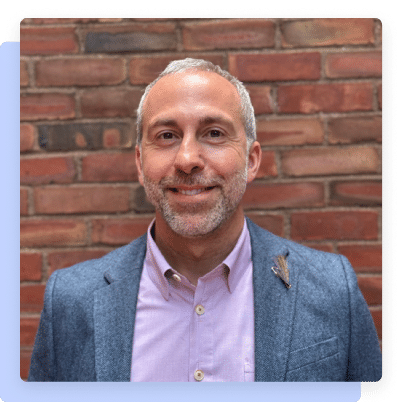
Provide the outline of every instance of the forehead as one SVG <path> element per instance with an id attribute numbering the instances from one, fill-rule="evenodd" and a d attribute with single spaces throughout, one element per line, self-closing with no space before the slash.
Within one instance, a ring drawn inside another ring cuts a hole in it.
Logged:
<path id="1" fill-rule="evenodd" d="M 206 113 L 211 110 L 228 115 L 235 119 L 241 119 L 241 99 L 234 85 L 218 74 L 211 72 L 186 71 L 186 72 L 171 74 L 160 79 L 149 92 L 143 107 L 143 125 L 145 126 L 151 119 L 160 114 L 177 113 L 192 113 L 200 115 L 202 110 Z"/>

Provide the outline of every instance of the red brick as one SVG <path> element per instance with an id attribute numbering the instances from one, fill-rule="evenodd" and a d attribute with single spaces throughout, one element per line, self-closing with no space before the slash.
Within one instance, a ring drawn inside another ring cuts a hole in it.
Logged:
<path id="1" fill-rule="evenodd" d="M 288 85 L 282 85 L 278 87 L 278 105 L 280 113 L 303 113 L 307 114 L 321 112 L 339 112 L 362 111 L 372 110 L 373 106 L 373 87 L 371 83 L 367 82 L 363 83 L 348 83 L 340 84 L 336 83 L 322 84 Z"/>
<path id="2" fill-rule="evenodd" d="M 39 144 L 40 148 L 46 151 L 58 151 L 89 150 L 94 150 L 103 149 L 104 147 L 131 148 L 133 140 L 135 136 L 134 122 L 130 118 L 129 121 L 124 122 L 120 120 L 108 122 L 95 122 L 93 121 L 80 123 L 54 124 L 39 124 L 38 128 Z"/>
<path id="3" fill-rule="evenodd" d="M 93 220 L 92 225 L 92 242 L 97 243 L 113 245 L 122 245 L 127 244 L 142 235 L 147 231 L 149 225 L 153 218 L 153 216 L 147 216 L 149 217 L 117 219 L 101 219 Z"/>
<path id="4" fill-rule="evenodd" d="M 97 89 L 99 90 L 85 91 L 81 97 L 81 112 L 83 117 L 131 117 L 136 115 L 136 110 L 139 104 L 143 91 L 138 89 L 124 90 L 126 89 Z"/>
<path id="5" fill-rule="evenodd" d="M 20 180 L 22 184 L 36 184 L 59 183 L 71 183 L 75 176 L 76 172 L 73 159 L 68 157 L 53 157 L 49 158 L 42 158 L 20 159 Z"/>
<path id="6" fill-rule="evenodd" d="M 322 122 L 316 119 L 289 119 L 285 120 L 257 120 L 257 138 L 261 145 L 266 145 L 270 146 L 279 145 L 294 145 L 315 144 L 322 143 L 324 138 L 324 130 Z"/>
<path id="7" fill-rule="evenodd" d="M 255 223 L 265 229 L 268 230 L 278 236 L 284 237 L 284 219 L 282 215 L 275 215 L 269 214 L 267 215 L 259 213 L 250 212 L 245 214 L 249 218 Z"/>
<path id="8" fill-rule="evenodd" d="M 44 28 L 28 27 L 21 27 L 20 34 L 20 53 L 25 55 L 46 54 L 69 54 L 78 53 L 79 49 L 78 39 L 77 39 L 74 28 L 65 27 L 61 28 L 52 28 L 48 27 Z"/>
<path id="9" fill-rule="evenodd" d="M 174 56 L 163 56 L 159 57 L 143 56 L 139 56 L 131 59 L 129 63 L 129 77 L 130 83 L 134 85 L 141 84 L 147 84 L 151 82 L 156 79 L 161 72 L 165 69 L 170 62 L 178 58 L 183 58 L 179 55 L 178 57 Z"/>
<path id="10" fill-rule="evenodd" d="M 292 176 L 326 175 L 341 174 L 379 173 L 380 169 L 380 158 L 376 149 L 372 147 L 359 147 L 353 146 L 344 148 L 323 148 L 295 149 L 282 152 L 282 170 L 285 175 Z"/>
<path id="11" fill-rule="evenodd" d="M 367 244 L 363 245 L 353 244 L 347 244 L 345 245 L 338 245 L 338 252 L 346 256 L 349 260 L 353 267 L 356 272 L 360 272 L 379 273 L 382 271 L 382 245 L 378 244 Z"/>
<path id="12" fill-rule="evenodd" d="M 86 243 L 87 231 L 86 224 L 81 220 L 68 220 L 64 219 L 60 220 L 44 220 L 36 219 L 34 220 L 21 220 L 20 229 L 20 243 L 21 247 L 39 247 L 48 246 L 52 247 L 57 246 L 74 246 L 83 245 Z"/>
<path id="13" fill-rule="evenodd" d="M 368 305 L 378 305 L 382 304 L 382 277 L 378 276 L 359 276 L 358 281 L 359 287 Z"/>
<path id="14" fill-rule="evenodd" d="M 316 80 L 320 78 L 320 54 L 316 52 L 311 52 L 307 53 L 290 53 L 268 54 L 239 54 L 229 55 L 229 72 L 242 81 L 286 81 L 307 79 L 308 80 Z"/>
<path id="15" fill-rule="evenodd" d="M 353 143 L 367 141 L 382 142 L 382 116 L 363 116 L 361 117 L 344 117 L 331 119 L 328 124 L 328 136 L 329 142 L 334 144 L 339 143 Z"/>
<path id="16" fill-rule="evenodd" d="M 372 77 L 382 77 L 382 53 L 379 51 L 374 51 L 372 52 L 340 53 L 328 54 L 326 60 L 325 72 L 327 77 L 332 78 L 349 78 Z"/>
<path id="17" fill-rule="evenodd" d="M 20 151 L 23 152 L 33 150 L 35 139 L 35 133 L 34 126 L 30 124 L 21 124 L 20 127 Z"/>
<path id="18" fill-rule="evenodd" d="M 65 94 L 43 93 L 39 94 L 26 94 L 21 96 L 20 103 L 20 116 L 21 120 L 41 120 L 70 119 L 75 117 L 75 101 L 73 96 Z"/>
<path id="19" fill-rule="evenodd" d="M 273 151 L 263 151 L 262 153 L 262 157 L 260 167 L 258 172 L 256 178 L 260 178 L 273 177 L 278 175 L 277 170 L 277 166 L 275 160 L 275 152 Z"/>
<path id="20" fill-rule="evenodd" d="M 379 339 L 382 339 L 382 311 L 381 307 L 380 309 L 373 308 L 369 310 L 371 314 L 374 322 L 377 333 Z"/>
<path id="21" fill-rule="evenodd" d="M 330 183 L 330 205 L 358 205 L 363 206 L 378 205 L 382 204 L 382 181 L 361 180 L 363 181 L 336 181 Z"/>
<path id="22" fill-rule="evenodd" d="M 42 276 L 41 270 L 42 270 L 42 253 L 22 252 L 20 255 L 20 277 L 21 281 L 40 281 Z"/>
<path id="23" fill-rule="evenodd" d="M 86 29 L 82 29 L 81 32 L 84 38 L 85 53 L 116 53 L 141 51 L 139 52 L 152 51 L 176 50 L 177 44 L 176 26 L 172 23 L 154 23 L 150 24 L 142 23 L 130 23 L 128 24 L 105 24 L 91 25 Z"/>
<path id="24" fill-rule="evenodd" d="M 120 58 L 74 58 L 72 59 L 55 59 L 38 61 L 36 65 L 36 82 L 37 86 L 86 86 L 109 85 L 117 85 L 124 81 L 125 77 L 124 59 Z"/>
<path id="25" fill-rule="evenodd" d="M 170 62 L 179 59 L 183 59 L 189 55 L 181 53 L 175 53 L 170 56 L 136 56 L 129 61 L 129 77 L 130 83 L 134 85 L 150 83 L 157 78 L 160 73 L 165 69 Z M 207 54 L 197 54 L 193 57 L 209 61 L 223 68 L 223 58 L 221 55 Z"/>
<path id="26" fill-rule="evenodd" d="M 27 66 L 27 62 L 22 60 L 20 62 L 20 86 L 23 87 L 28 86 L 29 84 L 29 76 Z"/>
<path id="27" fill-rule="evenodd" d="M 109 251 L 100 249 L 94 250 L 88 250 L 83 250 L 62 251 L 52 252 L 48 254 L 49 274 L 50 275 L 56 270 L 64 268 L 69 267 L 80 262 L 99 258 L 106 254 Z"/>
<path id="28" fill-rule="evenodd" d="M 98 182 L 111 182 L 126 181 L 130 182 L 134 181 L 138 181 L 135 159 L 135 154 L 131 151 L 130 153 L 94 154 L 83 158 L 82 163 L 82 181 L 89 182 L 87 181 Z"/>
<path id="29" fill-rule="evenodd" d="M 274 183 L 252 182 L 248 186 L 243 199 L 243 205 L 245 209 L 266 209 L 287 208 L 316 206 L 324 206 L 324 193 L 323 184 L 315 182 L 301 183 Z"/>
<path id="30" fill-rule="evenodd" d="M 313 212 L 300 212 L 291 214 L 291 238 L 296 241 L 309 240 L 376 240 L 378 235 L 378 213 L 369 211 L 317 211 Z"/>
<path id="31" fill-rule="evenodd" d="M 97 212 L 108 213 L 117 212 L 125 212 L 129 210 L 129 188 L 125 187 L 97 186 L 95 187 L 55 187 L 35 188 L 34 193 L 35 211 L 40 214 L 67 214 Z"/>
<path id="32" fill-rule="evenodd" d="M 258 48 L 273 47 L 275 40 L 275 31 L 273 22 L 262 19 L 243 19 L 237 20 L 227 19 L 225 20 L 187 23 L 183 25 L 182 35 L 184 48 L 190 50 L 219 49 L 242 48 Z"/>
<path id="33" fill-rule="evenodd" d="M 103 132 L 103 148 L 107 149 L 118 148 L 124 145 L 122 142 L 121 133 L 119 129 L 115 128 L 108 128 L 110 129 L 105 129 Z"/>
<path id="34" fill-rule="evenodd" d="M 27 189 L 20 189 L 20 215 L 27 215 L 28 213 L 28 193 Z"/>
<path id="35" fill-rule="evenodd" d="M 272 113 L 273 111 L 273 102 L 271 94 L 271 87 L 262 85 L 247 85 L 246 88 L 248 90 L 254 110 L 255 114 Z"/>
<path id="36" fill-rule="evenodd" d="M 366 45 L 374 43 L 374 23 L 373 19 L 350 18 L 342 19 L 327 18 L 325 19 L 296 20 L 282 23 L 281 27 L 282 35 L 282 44 L 283 48 L 294 47 L 327 46 L 338 45 Z"/>
<path id="37" fill-rule="evenodd" d="M 43 307 L 44 294 L 45 290 L 45 285 L 41 284 L 36 284 L 34 285 L 21 285 L 20 292 L 20 308 L 22 312 L 40 312 Z"/>
<path id="38" fill-rule="evenodd" d="M 21 346 L 33 346 L 35 338 L 39 323 L 39 317 L 32 317 L 28 318 L 23 316 L 20 320 L 20 342 Z"/>

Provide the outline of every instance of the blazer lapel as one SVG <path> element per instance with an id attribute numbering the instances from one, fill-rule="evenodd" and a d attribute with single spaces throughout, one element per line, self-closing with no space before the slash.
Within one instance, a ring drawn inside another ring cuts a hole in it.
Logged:
<path id="1" fill-rule="evenodd" d="M 294 316 L 298 277 L 298 266 L 283 240 L 260 228 L 248 220 L 248 225 L 251 237 L 252 249 L 255 326 L 255 381 L 272 382 L 281 382 L 285 380 Z M 279 255 L 287 255 L 287 261 L 290 274 L 290 280 L 291 288 L 287 288 L 282 280 L 274 274 L 271 267 L 275 265 L 274 259 Z"/>
<path id="2" fill-rule="evenodd" d="M 133 243 L 134 247 L 119 261 L 112 261 L 112 266 L 105 274 L 106 279 L 111 282 L 108 286 L 97 291 L 94 297 L 94 320 L 96 381 L 130 381 L 134 326 L 138 293 L 146 246 L 146 237 L 142 237 L 139 242 Z"/>

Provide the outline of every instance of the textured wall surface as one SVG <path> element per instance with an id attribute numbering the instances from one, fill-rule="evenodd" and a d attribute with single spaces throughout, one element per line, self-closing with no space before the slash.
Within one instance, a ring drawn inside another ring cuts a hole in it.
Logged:
<path id="1" fill-rule="evenodd" d="M 24 19 L 21 24 L 21 193 L 21 377 L 26 379 L 30 356 L 42 306 L 45 284 L 51 272 L 84 260 L 99 257 L 143 234 L 153 215 L 153 207 L 146 201 L 143 189 L 138 182 L 134 158 L 136 108 L 145 87 L 174 59 L 188 57 L 207 59 L 227 70 L 244 82 L 250 93 L 256 113 L 258 138 L 263 148 L 263 160 L 257 179 L 249 186 L 244 198 L 246 212 L 255 222 L 276 234 L 319 249 L 347 255 L 357 273 L 360 287 L 368 303 L 380 337 L 382 315 L 381 188 L 382 90 L 382 28 L 380 20 L 369 19 L 45 19 Z"/>

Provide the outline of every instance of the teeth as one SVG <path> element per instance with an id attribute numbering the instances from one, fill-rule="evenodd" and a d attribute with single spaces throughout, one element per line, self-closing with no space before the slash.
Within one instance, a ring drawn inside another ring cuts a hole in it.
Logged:
<path id="1" fill-rule="evenodd" d="M 213 186 L 209 187 L 205 187 L 197 189 L 191 190 L 185 190 L 177 188 L 170 188 L 171 191 L 175 193 L 179 193 L 184 195 L 193 196 L 201 193 L 205 191 L 209 191 L 209 190 L 213 189 Z"/>
<path id="2" fill-rule="evenodd" d="M 185 195 L 196 195 L 206 190 L 204 189 L 187 190 L 182 190 L 178 189 L 178 192 Z"/>

